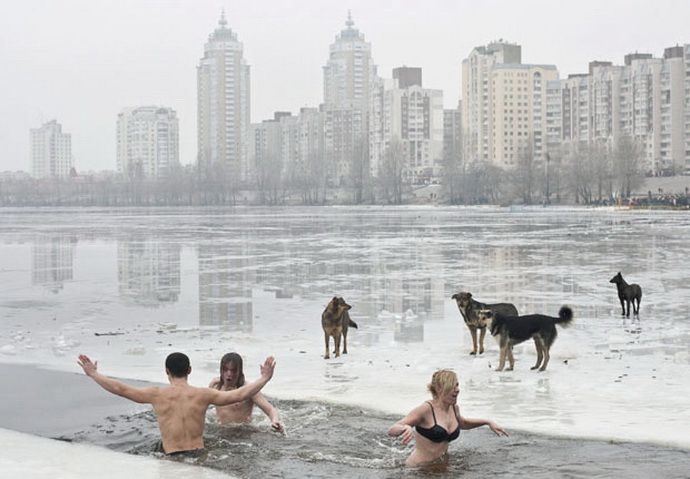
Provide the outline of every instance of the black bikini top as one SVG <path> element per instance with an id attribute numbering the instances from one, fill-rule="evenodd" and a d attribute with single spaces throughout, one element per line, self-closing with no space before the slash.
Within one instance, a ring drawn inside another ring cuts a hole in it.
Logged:
<path id="1" fill-rule="evenodd" d="M 419 434 L 433 442 L 439 443 L 445 441 L 449 442 L 458 438 L 460 433 L 460 420 L 458 416 L 457 409 L 454 407 L 455 416 L 458 421 L 458 426 L 450 435 L 445 428 L 437 424 L 437 422 L 433 406 L 429 401 L 434 421 L 434 425 L 430 428 L 425 428 L 418 426 L 414 427 Z"/>

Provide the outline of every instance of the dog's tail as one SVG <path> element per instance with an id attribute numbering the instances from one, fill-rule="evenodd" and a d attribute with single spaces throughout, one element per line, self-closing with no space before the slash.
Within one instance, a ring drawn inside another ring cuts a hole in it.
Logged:
<path id="1" fill-rule="evenodd" d="M 559 318 L 555 319 L 555 323 L 563 327 L 568 327 L 572 321 L 573 317 L 573 312 L 571 308 L 567 306 L 562 306 L 559 312 Z"/>
<path id="2" fill-rule="evenodd" d="M 353 328 L 358 329 L 358 325 L 348 317 L 347 319 L 348 321 L 348 326 Z"/>

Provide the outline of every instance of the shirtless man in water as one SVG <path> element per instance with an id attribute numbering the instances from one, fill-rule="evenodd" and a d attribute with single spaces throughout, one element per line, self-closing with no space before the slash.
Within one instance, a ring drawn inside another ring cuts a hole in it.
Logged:
<path id="1" fill-rule="evenodd" d="M 217 419 L 221 424 L 240 423 L 247 423 L 251 421 L 254 404 L 258 406 L 271 421 L 271 426 L 275 431 L 285 434 L 285 426 L 281 423 L 279 413 L 268 401 L 260 391 L 250 398 L 225 406 L 216 406 Z M 211 381 L 208 387 L 222 391 L 232 391 L 242 387 L 245 383 L 242 358 L 238 353 L 226 353 L 221 359 L 220 366 L 220 376 Z"/>
<path id="2" fill-rule="evenodd" d="M 85 355 L 79 355 L 78 363 L 87 375 L 108 392 L 124 397 L 135 402 L 151 404 L 157 416 L 161 437 L 163 452 L 168 455 L 199 450 L 204 448 L 203 436 L 206 411 L 209 405 L 224 406 L 251 398 L 257 394 L 273 376 L 275 365 L 275 359 L 269 356 L 260 367 L 261 378 L 233 391 L 221 391 L 208 388 L 199 388 L 189 385 L 187 380 L 191 370 L 189 359 L 185 354 L 177 352 L 167 356 L 165 365 L 170 386 L 139 388 L 128 385 L 118 380 L 104 376 L 97 371 L 97 362 L 93 362 Z"/>

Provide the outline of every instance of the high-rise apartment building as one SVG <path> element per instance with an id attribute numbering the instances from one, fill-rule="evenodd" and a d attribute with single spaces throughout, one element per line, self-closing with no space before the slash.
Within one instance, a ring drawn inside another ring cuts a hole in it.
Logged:
<path id="1" fill-rule="evenodd" d="M 345 27 L 330 46 L 329 60 L 324 68 L 325 145 L 327 162 L 327 177 L 330 184 L 337 185 L 351 185 L 358 166 L 368 162 L 368 144 L 369 112 L 373 87 L 376 75 L 376 68 L 371 57 L 371 46 L 355 26 L 350 14 Z"/>
<path id="2" fill-rule="evenodd" d="M 623 65 L 614 65 L 610 62 L 591 62 L 588 74 L 573 75 L 558 82 L 550 82 L 547 109 L 549 113 L 548 142 L 551 148 L 563 147 L 565 151 L 595 144 L 612 151 L 623 137 L 631 138 L 642 150 L 645 173 L 660 174 L 671 171 L 677 173 L 690 168 L 690 62 L 690 45 L 665 48 L 663 58 L 656 58 L 650 53 L 633 53 L 625 56 Z"/>
<path id="3" fill-rule="evenodd" d="M 119 113 L 117 123 L 117 172 L 130 177 L 165 178 L 172 167 L 179 165 L 179 122 L 175 111 L 170 108 L 153 106 L 145 106 L 134 108 L 125 108 Z"/>
<path id="4" fill-rule="evenodd" d="M 515 167 L 519 162 L 522 156 L 527 155 L 538 163 L 544 159 L 546 143 L 547 82 L 558 79 L 558 73 L 554 65 L 498 64 L 491 69 L 491 92 L 489 105 L 491 119 L 489 141 L 491 162 L 495 165 L 508 169 Z"/>
<path id="5" fill-rule="evenodd" d="M 422 183 L 440 174 L 443 161 L 444 125 L 443 91 L 423 88 L 421 83 L 422 69 L 404 67 L 393 70 L 393 81 L 382 81 L 378 83 L 379 92 L 374 95 L 371 112 L 372 128 L 370 132 L 371 142 L 371 169 L 373 177 L 378 175 L 387 156 L 387 149 L 395 140 L 401 143 L 403 156 L 402 167 L 403 180 L 407 183 Z"/>
<path id="6" fill-rule="evenodd" d="M 204 47 L 204 55 L 197 69 L 197 115 L 198 163 L 201 171 L 211 171 L 217 167 L 222 168 L 232 182 L 247 182 L 250 174 L 248 163 L 247 147 L 250 119 L 250 69 L 243 56 L 243 44 L 239 42 L 235 33 L 228 26 L 223 12 L 217 28 L 210 36 Z"/>
<path id="7" fill-rule="evenodd" d="M 70 176 L 73 166 L 71 146 L 71 135 L 66 133 L 62 133 L 62 125 L 55 120 L 51 120 L 40 127 L 30 129 L 30 156 L 32 176 L 36 178 L 65 178 Z"/>
<path id="8" fill-rule="evenodd" d="M 501 40 L 488 45 L 474 48 L 462 63 L 462 122 L 464 130 L 463 134 L 465 141 L 465 158 L 470 162 L 488 162 L 490 158 L 490 146 L 489 148 L 492 116 L 489 106 L 491 98 L 491 70 L 494 65 L 504 63 L 521 63 L 521 46 L 514 44 L 510 44 Z"/>
<path id="9" fill-rule="evenodd" d="M 558 72 L 555 66 L 521 64 L 521 46 L 500 40 L 485 46 L 475 47 L 462 64 L 462 124 L 465 147 L 464 156 L 468 162 L 483 162 L 506 168 L 514 167 L 520 155 L 532 155 L 537 162 L 545 156 L 546 143 L 547 82 L 558 79 Z"/>

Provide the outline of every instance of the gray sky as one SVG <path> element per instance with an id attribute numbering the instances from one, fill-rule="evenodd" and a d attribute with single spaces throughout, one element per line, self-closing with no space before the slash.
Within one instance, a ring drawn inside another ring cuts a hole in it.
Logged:
<path id="1" fill-rule="evenodd" d="M 589 60 L 609 60 L 621 65 L 625 54 L 637 51 L 662 56 L 663 48 L 690 42 L 690 2 L 675 0 L 585 0 L 566 2 L 555 0 L 485 0 L 481 2 L 453 0 L 352 0 L 348 1 L 312 0 L 17 0 L 3 3 L 0 25 L 0 170 L 29 170 L 29 129 L 55 118 L 72 137 L 73 154 L 78 171 L 116 169 L 115 136 L 117 114 L 126 106 L 159 105 L 176 109 L 180 122 L 181 163 L 192 163 L 196 155 L 196 69 L 209 34 L 215 29 L 223 7 L 229 24 L 244 46 L 244 56 L 251 67 L 252 123 L 270 118 L 275 110 L 297 111 L 302 106 L 317 106 L 322 100 L 322 67 L 327 63 L 329 46 L 343 27 L 350 9 L 356 26 L 372 46 L 372 55 L 380 76 L 391 77 L 391 69 L 402 65 L 422 67 L 424 86 L 443 90 L 445 107 L 456 107 L 460 92 L 460 64 L 473 47 L 501 39 L 522 45 L 523 63 L 555 64 L 562 78 L 572 73 L 586 72 Z"/>

